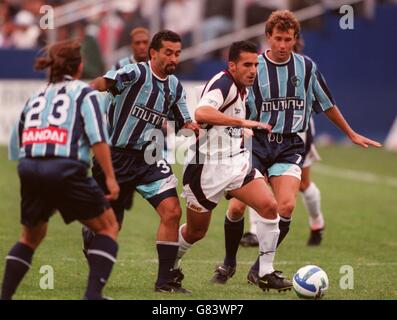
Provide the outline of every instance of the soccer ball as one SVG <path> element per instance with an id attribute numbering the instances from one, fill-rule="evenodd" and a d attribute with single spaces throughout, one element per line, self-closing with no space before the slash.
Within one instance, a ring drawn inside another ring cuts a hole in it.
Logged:
<path id="1" fill-rule="evenodd" d="M 329 286 L 329 282 L 328 277 L 324 270 L 317 266 L 313 265 L 308 265 L 299 269 L 295 274 L 293 278 L 293 287 L 298 296 L 298 297 L 306 299 L 320 299 L 325 293 Z"/>

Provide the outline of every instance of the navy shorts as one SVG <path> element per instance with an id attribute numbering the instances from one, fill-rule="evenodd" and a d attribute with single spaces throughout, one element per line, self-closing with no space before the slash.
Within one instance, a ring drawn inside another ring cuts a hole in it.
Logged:
<path id="1" fill-rule="evenodd" d="M 255 130 L 252 145 L 252 166 L 257 169 L 263 174 L 269 176 L 278 176 L 286 174 L 296 176 L 300 179 L 300 169 L 303 165 L 305 153 L 305 145 L 301 137 L 296 134 L 286 134 L 264 133 L 264 131 L 259 131 Z"/>
<path id="2" fill-rule="evenodd" d="M 88 167 L 84 164 L 77 160 L 56 158 L 48 159 L 23 159 L 19 161 L 18 169 L 21 185 L 21 224 L 28 226 L 33 226 L 39 223 L 48 221 L 51 215 L 58 209 L 65 223 L 69 223 L 75 220 L 88 220 L 96 217 L 102 214 L 110 206 L 101 189 L 92 177 L 87 177 Z"/>
<path id="3" fill-rule="evenodd" d="M 159 205 L 162 200 L 172 196 L 177 196 L 177 180 L 173 173 L 170 165 L 163 159 L 151 164 L 147 164 L 145 160 L 143 151 L 128 150 L 117 148 L 111 148 L 112 161 L 117 180 L 120 187 L 120 191 L 119 198 L 115 201 L 111 201 L 111 205 L 115 212 L 118 221 L 121 225 L 124 217 L 124 210 L 132 208 L 133 194 L 135 190 L 139 193 L 155 208 Z M 92 173 L 95 179 L 107 194 L 107 189 L 104 174 L 98 163 L 94 157 Z"/>

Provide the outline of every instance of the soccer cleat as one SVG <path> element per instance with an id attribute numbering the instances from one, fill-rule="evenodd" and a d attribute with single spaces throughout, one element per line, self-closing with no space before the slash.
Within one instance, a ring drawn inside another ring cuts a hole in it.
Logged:
<path id="1" fill-rule="evenodd" d="M 190 294 L 191 292 L 191 291 L 184 288 L 179 284 L 178 284 L 173 281 L 170 281 L 160 286 L 155 285 L 155 292 L 160 292 L 179 293 Z"/>
<path id="2" fill-rule="evenodd" d="M 247 282 L 250 284 L 254 285 L 258 285 L 259 281 L 259 272 L 256 270 L 250 269 L 250 270 L 247 276 Z"/>
<path id="3" fill-rule="evenodd" d="M 278 292 L 284 291 L 291 290 L 292 286 L 292 282 L 283 276 L 281 271 L 273 271 L 272 273 L 264 275 L 263 277 L 259 278 L 258 286 L 264 291 L 267 291 L 271 289 L 278 290 Z"/>
<path id="4" fill-rule="evenodd" d="M 316 230 L 311 230 L 309 238 L 307 242 L 307 245 L 310 246 L 316 246 L 320 245 L 322 240 L 324 228 Z"/>
<path id="5" fill-rule="evenodd" d="M 84 296 L 83 300 L 115 300 L 112 298 L 104 296 L 90 297 Z"/>
<path id="6" fill-rule="evenodd" d="M 228 265 L 221 264 L 216 267 L 214 274 L 211 280 L 211 282 L 221 284 L 225 284 L 228 280 L 230 278 L 234 275 L 236 271 L 236 267 L 226 266 Z"/>
<path id="7" fill-rule="evenodd" d="M 176 269 L 173 269 L 172 272 L 173 282 L 177 285 L 181 286 L 184 278 L 184 274 L 182 273 L 182 269 L 180 268 Z"/>
<path id="8" fill-rule="evenodd" d="M 259 246 L 258 240 L 256 235 L 250 232 L 245 232 L 240 241 L 240 245 L 244 247 L 255 247 Z"/>

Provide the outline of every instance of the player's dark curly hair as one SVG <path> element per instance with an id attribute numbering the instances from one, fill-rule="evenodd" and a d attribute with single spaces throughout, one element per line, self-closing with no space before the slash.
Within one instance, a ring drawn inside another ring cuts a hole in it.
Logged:
<path id="1" fill-rule="evenodd" d="M 34 67 L 36 71 L 43 70 L 49 68 L 49 82 L 54 83 L 62 81 L 65 75 L 75 75 L 82 60 L 80 49 L 81 49 L 81 45 L 79 41 L 75 40 L 68 40 L 66 41 L 61 41 L 45 47 L 42 51 L 40 56 L 36 59 Z"/>
<path id="2" fill-rule="evenodd" d="M 168 30 L 162 30 L 155 34 L 153 37 L 149 47 L 149 58 L 151 58 L 150 53 L 150 49 L 155 49 L 153 50 L 159 51 L 162 47 L 163 46 L 162 41 L 178 42 L 182 42 L 180 35 L 172 31 Z"/>
<path id="3" fill-rule="evenodd" d="M 266 22 L 266 33 L 272 35 L 273 30 L 276 29 L 283 32 L 293 28 L 295 37 L 297 37 L 300 32 L 300 23 L 292 12 L 288 10 L 276 10 L 271 14 Z"/>
<path id="4" fill-rule="evenodd" d="M 240 56 L 241 53 L 244 52 L 257 53 L 257 47 L 253 42 L 249 41 L 239 41 L 232 43 L 232 44 L 229 51 L 229 61 L 237 62 L 239 60 Z"/>

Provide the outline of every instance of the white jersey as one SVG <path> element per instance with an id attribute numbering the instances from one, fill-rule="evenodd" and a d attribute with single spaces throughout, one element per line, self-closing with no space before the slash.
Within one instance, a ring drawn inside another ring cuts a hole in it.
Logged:
<path id="1" fill-rule="evenodd" d="M 228 71 L 222 71 L 214 76 L 211 80 L 208 81 L 201 95 L 197 108 L 204 106 L 210 106 L 227 115 L 238 118 L 245 119 L 246 112 L 245 103 L 247 92 L 246 88 L 239 88 Z M 239 126 L 221 126 L 203 125 L 203 128 L 207 130 L 206 136 L 202 138 L 199 149 L 200 153 L 204 154 L 211 159 L 221 159 L 229 158 L 244 151 L 242 146 L 243 140 L 243 128 Z"/>

